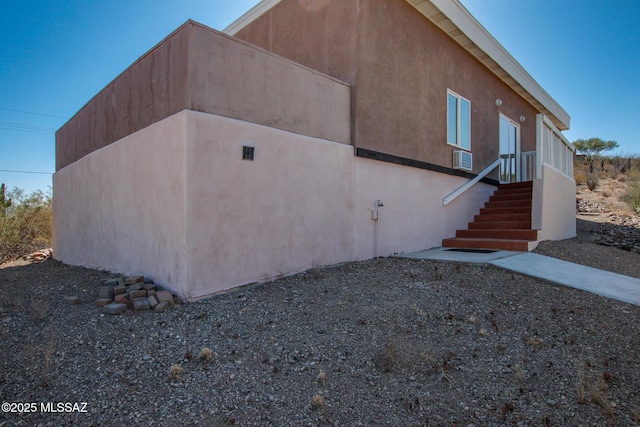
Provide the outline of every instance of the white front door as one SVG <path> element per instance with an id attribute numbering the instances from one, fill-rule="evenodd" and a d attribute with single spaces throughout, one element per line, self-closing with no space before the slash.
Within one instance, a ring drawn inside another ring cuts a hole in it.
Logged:
<path id="1" fill-rule="evenodd" d="M 500 116 L 500 133 L 499 138 L 500 150 L 499 152 L 501 161 L 500 166 L 500 183 L 518 182 L 520 165 L 518 160 L 520 151 L 520 125 L 502 114 Z"/>

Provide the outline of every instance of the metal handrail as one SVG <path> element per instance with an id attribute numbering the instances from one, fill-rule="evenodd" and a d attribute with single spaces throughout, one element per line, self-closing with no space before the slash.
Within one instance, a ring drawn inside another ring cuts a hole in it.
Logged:
<path id="1" fill-rule="evenodd" d="M 482 171 L 475 177 L 469 180 L 445 197 L 444 197 L 442 201 L 443 207 L 447 205 L 486 176 L 497 167 L 499 166 L 502 160 L 501 158 L 498 158 L 486 168 Z"/>

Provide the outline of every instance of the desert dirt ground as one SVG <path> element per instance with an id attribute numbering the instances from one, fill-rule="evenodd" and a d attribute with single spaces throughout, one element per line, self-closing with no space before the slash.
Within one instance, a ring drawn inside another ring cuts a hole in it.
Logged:
<path id="1" fill-rule="evenodd" d="M 190 304 L 176 304 L 163 313 L 129 311 L 117 316 L 105 315 L 94 305 L 100 281 L 113 273 L 68 266 L 51 259 L 41 263 L 17 262 L 0 269 L 0 393 L 3 402 L 15 404 L 0 414 L 0 426 L 66 425 L 103 426 L 137 425 L 346 426 L 449 426 L 537 425 L 629 426 L 640 424 L 640 308 L 490 267 L 387 258 L 316 269 L 251 288 L 245 288 Z M 640 278 L 640 254 L 595 243 L 603 226 L 611 227 L 611 209 L 602 193 L 595 202 L 609 207 L 596 215 L 578 215 L 578 237 L 560 242 L 543 242 L 536 252 Z M 87 403 L 76 411 L 46 411 L 52 403 Z M 79 295 L 82 305 L 64 304 L 64 295 Z"/>

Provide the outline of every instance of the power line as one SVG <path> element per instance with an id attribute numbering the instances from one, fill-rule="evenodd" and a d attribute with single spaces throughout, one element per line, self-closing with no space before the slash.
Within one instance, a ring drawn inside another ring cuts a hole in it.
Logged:
<path id="1" fill-rule="evenodd" d="M 70 118 L 60 116 L 47 114 L 31 112 L 19 110 L 3 108 L 0 108 L 1 111 L 6 111 L 22 113 L 27 114 L 42 116 L 49 117 L 58 118 L 67 120 Z"/>
<path id="2" fill-rule="evenodd" d="M 29 171 L 24 171 L 8 170 L 4 170 L 0 169 L 0 172 L 11 173 L 33 174 L 39 174 L 52 175 L 54 174 L 49 172 Z"/>
<path id="3" fill-rule="evenodd" d="M 6 122 L 0 121 L 0 129 L 27 132 L 37 133 L 44 134 L 54 134 L 56 129 L 52 128 L 39 126 L 19 124 L 19 123 Z"/>

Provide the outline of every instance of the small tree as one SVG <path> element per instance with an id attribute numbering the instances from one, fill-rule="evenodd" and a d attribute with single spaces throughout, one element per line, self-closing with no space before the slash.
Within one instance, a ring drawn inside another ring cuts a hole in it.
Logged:
<path id="1" fill-rule="evenodd" d="M 575 147 L 576 151 L 585 156 L 585 158 L 590 167 L 590 172 L 593 172 L 594 168 L 593 165 L 595 161 L 603 152 L 612 150 L 618 147 L 618 143 L 615 141 L 605 141 L 600 138 L 595 137 L 586 140 L 582 139 L 578 139 L 572 143 Z"/>
<path id="2" fill-rule="evenodd" d="M 600 157 L 601 153 L 617 148 L 618 146 L 617 141 L 606 141 L 599 138 L 595 137 L 586 140 L 582 139 L 578 139 L 572 143 L 578 153 L 584 155 L 589 168 L 586 179 L 588 188 L 592 191 L 596 188 L 599 182 L 598 173 L 594 167 L 594 162 Z"/>

